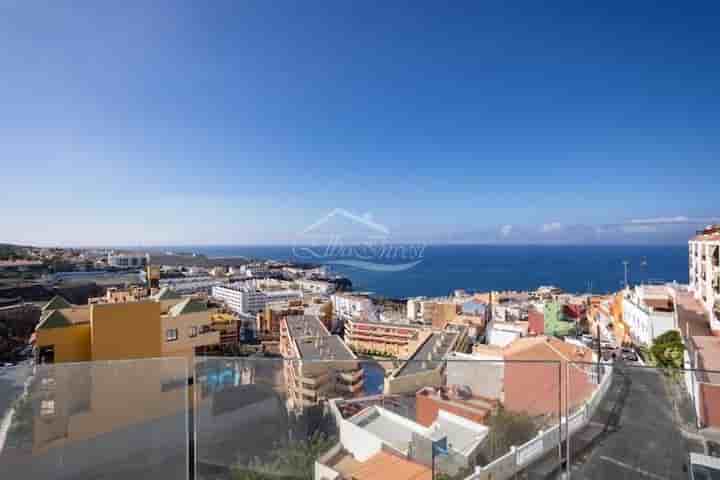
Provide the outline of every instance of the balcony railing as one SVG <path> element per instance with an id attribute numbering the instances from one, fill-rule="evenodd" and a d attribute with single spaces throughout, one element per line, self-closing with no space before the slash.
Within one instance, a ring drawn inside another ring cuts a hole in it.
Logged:
<path id="1" fill-rule="evenodd" d="M 42 479 L 66 478 L 157 479 L 380 479 L 451 478 L 462 479 L 557 478 L 562 474 L 580 478 L 684 478 L 691 439 L 702 444 L 702 429 L 719 427 L 720 372 L 691 370 L 664 371 L 621 361 L 604 363 L 557 361 L 482 360 L 471 357 L 441 361 L 445 368 L 422 368 L 422 363 L 362 361 L 360 372 L 343 372 L 317 390 L 286 376 L 294 371 L 286 360 L 199 356 L 192 364 L 179 358 L 33 366 L 28 364 L 0 369 L 0 470 L 3 478 Z M 312 361 L 314 371 L 337 371 L 339 362 Z M 542 341 L 532 348 L 546 348 Z"/>

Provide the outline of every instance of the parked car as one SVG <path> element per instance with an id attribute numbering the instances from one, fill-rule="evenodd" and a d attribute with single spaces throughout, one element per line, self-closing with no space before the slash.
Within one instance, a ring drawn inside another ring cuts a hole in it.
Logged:
<path id="1" fill-rule="evenodd" d="M 689 458 L 688 478 L 691 480 L 712 480 L 720 477 L 720 461 L 716 458 L 711 456 L 695 453 L 690 453 Z"/>
<path id="2" fill-rule="evenodd" d="M 621 349 L 621 355 L 623 360 L 628 361 L 636 362 L 640 359 L 634 349 L 626 347 L 625 347 Z"/>

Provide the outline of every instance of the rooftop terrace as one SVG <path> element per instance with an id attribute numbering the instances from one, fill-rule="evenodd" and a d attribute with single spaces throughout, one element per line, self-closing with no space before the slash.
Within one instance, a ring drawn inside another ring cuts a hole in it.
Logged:
<path id="1" fill-rule="evenodd" d="M 396 377 L 416 374 L 428 370 L 432 370 L 440 366 L 442 361 L 446 354 L 452 350 L 459 336 L 459 333 L 445 331 L 441 333 L 432 333 L 421 345 L 395 375 Z"/>
<path id="2" fill-rule="evenodd" d="M 337 335 L 331 335 L 325 326 L 317 316 L 307 315 L 288 316 L 286 322 L 288 328 L 288 332 L 291 338 L 295 341 L 300 357 L 307 360 L 355 360 L 356 358 L 342 340 Z"/>

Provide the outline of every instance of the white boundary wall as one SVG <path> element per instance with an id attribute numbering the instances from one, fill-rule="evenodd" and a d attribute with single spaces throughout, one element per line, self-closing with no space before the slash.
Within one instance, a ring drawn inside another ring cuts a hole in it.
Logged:
<path id="1" fill-rule="evenodd" d="M 536 437 L 524 444 L 517 447 L 511 447 L 510 452 L 483 467 L 476 467 L 475 472 L 464 480 L 484 480 L 488 479 L 497 480 L 510 478 L 530 463 L 550 451 L 557 448 L 560 440 L 566 440 L 566 433 L 569 429 L 571 434 L 581 429 L 587 425 L 607 392 L 612 381 L 612 366 L 606 365 L 604 369 L 604 377 L 599 387 L 594 392 L 590 399 L 575 413 L 568 418 L 562 417 L 560 424 L 564 427 L 560 436 L 559 424 L 545 431 L 541 431 Z"/>

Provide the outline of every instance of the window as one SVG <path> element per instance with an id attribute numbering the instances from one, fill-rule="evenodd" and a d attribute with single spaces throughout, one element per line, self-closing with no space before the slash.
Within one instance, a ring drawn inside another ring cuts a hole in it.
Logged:
<path id="1" fill-rule="evenodd" d="M 40 410 L 40 415 L 43 416 L 50 416 L 55 414 L 55 404 L 54 400 L 43 400 L 41 401 Z"/>
<path id="2" fill-rule="evenodd" d="M 54 363 L 54 357 L 55 359 L 54 350 L 54 345 L 50 345 L 46 346 L 41 346 L 39 349 L 39 353 L 38 355 L 39 359 L 39 363 L 44 364 L 49 364 Z"/>
<path id="3" fill-rule="evenodd" d="M 189 337 L 196 337 L 198 332 L 198 330 L 196 326 L 191 326 L 189 330 Z"/>
<path id="4" fill-rule="evenodd" d="M 166 341 L 170 342 L 171 341 L 176 341 L 178 338 L 178 330 L 176 329 L 167 329 L 166 332 Z"/>

